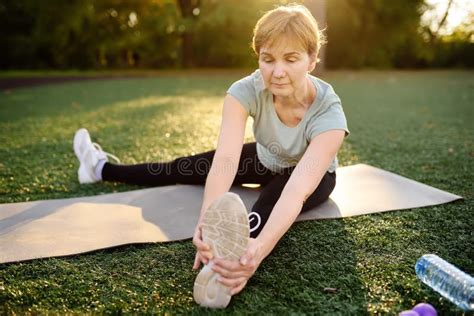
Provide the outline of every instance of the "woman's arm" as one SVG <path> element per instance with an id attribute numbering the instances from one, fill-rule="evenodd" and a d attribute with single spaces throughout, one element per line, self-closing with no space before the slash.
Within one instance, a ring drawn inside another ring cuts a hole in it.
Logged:
<path id="1" fill-rule="evenodd" d="M 298 216 L 307 197 L 313 193 L 316 189 L 342 144 L 345 134 L 345 130 L 330 130 L 314 137 L 311 141 L 304 155 L 297 165 L 286 185 L 267 222 L 257 239 L 261 247 L 261 261 L 269 254 L 281 238 L 290 227 Z"/>
<path id="2" fill-rule="evenodd" d="M 246 122 L 248 117 L 248 113 L 236 98 L 228 94 L 224 100 L 223 112 L 222 117 L 220 133 L 216 150 L 208 177 L 206 181 L 200 219 L 207 208 L 215 199 L 224 193 L 228 192 L 233 182 L 238 169 L 239 160 L 243 146 Z"/>
<path id="3" fill-rule="evenodd" d="M 201 226 L 203 215 L 208 206 L 218 197 L 229 190 L 237 172 L 244 139 L 246 121 L 248 117 L 248 114 L 244 107 L 232 95 L 227 95 L 224 102 L 220 134 L 216 150 L 209 173 L 206 180 L 202 206 L 201 207 L 200 215 L 193 238 L 193 243 L 196 247 L 197 251 L 193 269 L 199 268 L 201 262 L 207 264 L 208 260 L 212 259 L 212 254 L 209 246 L 202 241 Z"/>
<path id="4" fill-rule="evenodd" d="M 220 282 L 225 285 L 231 288 L 231 295 L 238 293 L 244 288 L 249 278 L 253 275 L 260 264 L 263 260 L 272 250 L 280 239 L 293 223 L 300 212 L 305 199 L 314 192 L 335 156 L 343 141 L 345 130 L 330 130 L 314 137 L 289 179 L 278 201 L 274 207 L 269 218 L 259 236 L 255 239 L 251 238 L 247 252 L 241 257 L 240 262 L 233 262 L 218 258 L 214 260 L 213 270 L 221 275 Z"/>

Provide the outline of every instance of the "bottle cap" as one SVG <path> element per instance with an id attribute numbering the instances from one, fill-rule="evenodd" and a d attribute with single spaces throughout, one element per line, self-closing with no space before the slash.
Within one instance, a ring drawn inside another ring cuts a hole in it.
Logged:
<path id="1" fill-rule="evenodd" d="M 407 310 L 400 313 L 399 316 L 437 316 L 437 312 L 433 306 L 427 303 L 419 303 L 411 310 Z"/>
<path id="2" fill-rule="evenodd" d="M 416 305 L 412 310 L 416 311 L 420 316 L 437 316 L 437 312 L 433 306 L 427 303 L 420 303 Z"/>

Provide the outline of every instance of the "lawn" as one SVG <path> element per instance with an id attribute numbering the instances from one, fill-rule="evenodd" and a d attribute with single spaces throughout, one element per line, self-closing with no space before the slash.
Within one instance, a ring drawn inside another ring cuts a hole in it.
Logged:
<path id="1" fill-rule="evenodd" d="M 474 72 L 460 71 L 396 72 L 328 72 L 323 78 L 334 86 L 341 98 L 351 132 L 338 155 L 340 166 L 365 163 L 465 197 L 462 201 L 437 206 L 333 220 L 312 221 L 295 224 L 279 243 L 273 254 L 266 259 L 242 293 L 235 297 L 227 309 L 216 313 L 266 313 L 279 314 L 302 313 L 339 315 L 356 314 L 396 314 L 421 302 L 429 302 L 442 314 L 463 314 L 460 310 L 420 282 L 414 272 L 414 263 L 422 254 L 435 253 L 469 273 L 474 275 L 473 220 L 474 140 Z M 244 74 L 220 72 L 200 74 L 195 72 L 188 76 L 182 73 L 140 78 L 87 81 L 0 91 L 0 202 L 4 203 L 94 195 L 136 189 L 140 187 L 111 183 L 79 185 L 76 172 L 78 165 L 72 150 L 72 139 L 76 129 L 86 127 L 104 150 L 115 154 L 125 163 L 165 160 L 213 149 L 217 141 L 222 101 L 227 87 Z M 126 246 L 74 256 L 0 265 L 0 314 L 26 313 L 186 313 L 207 314 L 209 310 L 196 306 L 192 298 L 192 286 L 197 273 L 191 270 L 195 252 L 191 240 L 177 242 Z M 245 139 L 253 140 L 249 123 Z M 327 287 L 337 288 L 337 293 L 324 292 Z"/>

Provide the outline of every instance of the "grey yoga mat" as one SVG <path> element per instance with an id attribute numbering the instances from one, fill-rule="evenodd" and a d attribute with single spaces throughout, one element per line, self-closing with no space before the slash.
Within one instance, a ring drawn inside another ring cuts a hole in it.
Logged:
<path id="1" fill-rule="evenodd" d="M 135 243 L 172 241 L 191 238 L 198 219 L 203 193 L 203 186 L 177 185 L 86 197 L 4 204 L 0 204 L 0 263 L 14 262 L 38 258 L 72 255 L 115 246 Z M 300 215 L 296 221 L 316 219 L 337 218 L 441 204 L 463 198 L 383 170 L 363 164 L 337 168 L 337 184 L 328 201 L 316 208 Z M 231 191 L 240 195 L 249 210 L 258 197 L 259 190 L 240 187 L 232 187 Z"/>

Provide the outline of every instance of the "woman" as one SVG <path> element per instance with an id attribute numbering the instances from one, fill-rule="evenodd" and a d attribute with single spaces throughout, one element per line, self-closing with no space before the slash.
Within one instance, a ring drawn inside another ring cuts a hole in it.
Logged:
<path id="1" fill-rule="evenodd" d="M 335 185 L 337 161 L 336 155 L 345 137 L 349 132 L 340 100 L 330 85 L 310 74 L 316 67 L 319 49 L 324 40 L 312 15 L 303 5 L 281 6 L 266 13 L 257 23 L 254 31 L 253 48 L 258 58 L 259 69 L 248 76 L 236 82 L 230 87 L 224 100 L 221 129 L 216 150 L 189 157 L 181 157 L 171 162 L 133 165 L 122 165 L 107 163 L 107 155 L 97 144 L 92 144 L 86 130 L 82 129 L 77 132 L 74 140 L 75 151 L 81 163 L 78 174 L 81 184 L 103 180 L 153 186 L 176 184 L 205 184 L 201 215 L 192 240 L 197 249 L 193 270 L 199 268 L 201 262 L 207 266 L 207 279 L 219 276 L 218 280 L 231 296 L 240 292 L 263 260 L 272 250 L 300 213 L 311 209 L 327 200 Z M 204 215 L 211 203 L 224 195 L 230 201 L 236 196 L 226 195 L 232 184 L 259 183 L 263 186 L 260 195 L 252 210 L 259 218 L 258 225 L 251 228 L 247 249 L 239 261 L 214 257 L 215 251 L 201 239 Z M 253 127 L 256 143 L 243 144 L 246 121 L 250 115 L 254 120 Z M 196 300 L 203 305 L 224 307 L 229 302 L 224 300 L 216 305 Z"/>

